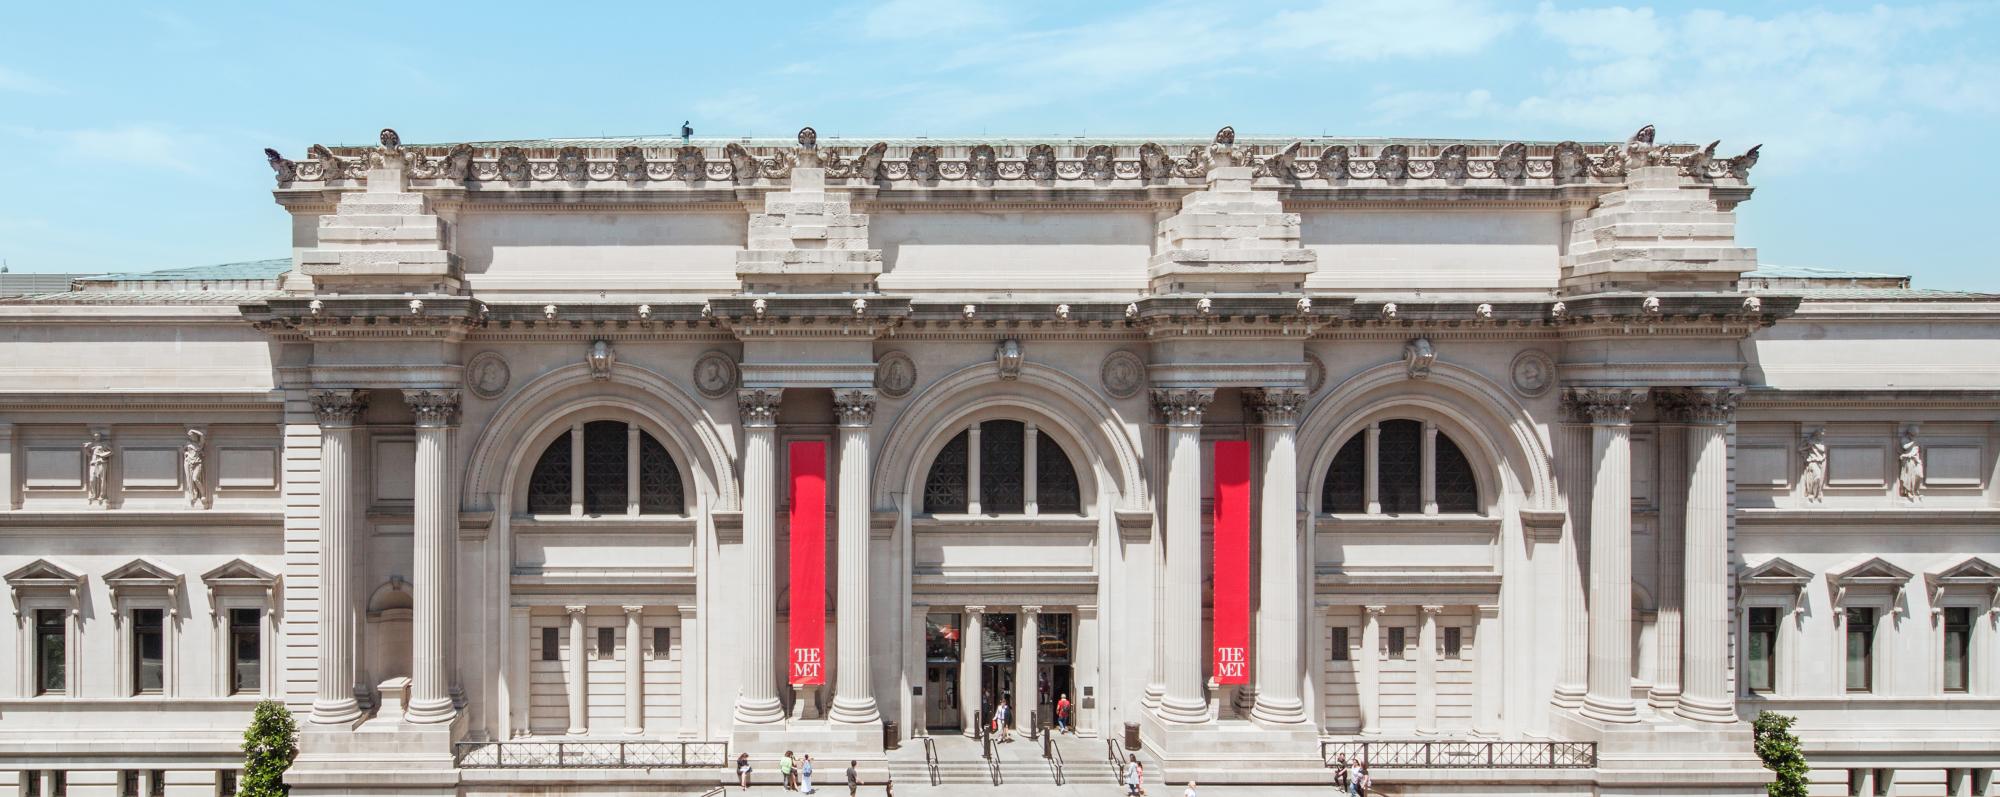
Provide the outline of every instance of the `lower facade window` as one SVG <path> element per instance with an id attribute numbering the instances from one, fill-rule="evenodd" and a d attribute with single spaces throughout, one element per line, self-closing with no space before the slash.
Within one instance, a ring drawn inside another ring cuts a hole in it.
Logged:
<path id="1" fill-rule="evenodd" d="M 552 627 L 545 627 L 541 629 L 540 660 L 545 661 L 560 661 L 560 632 L 558 628 Z"/>
<path id="2" fill-rule="evenodd" d="M 1388 659 L 1405 659 L 1406 635 L 1404 627 L 1389 627 L 1388 632 Z"/>
<path id="3" fill-rule="evenodd" d="M 133 689 L 136 694 L 159 694 L 163 692 L 164 678 L 164 609 L 137 609 L 132 612 L 132 677 Z"/>
<path id="4" fill-rule="evenodd" d="M 1340 661 L 1349 660 L 1348 628 L 1342 627 L 1331 628 L 1331 647 L 1330 656 L 1331 660 Z"/>
<path id="5" fill-rule="evenodd" d="M 66 642 L 67 630 L 63 609 L 40 609 L 35 612 L 35 689 L 37 695 L 62 694 L 66 692 Z"/>
<path id="6" fill-rule="evenodd" d="M 1846 610 L 1845 677 L 1846 691 L 1852 693 L 1866 693 L 1872 691 L 1873 652 L 1875 632 L 1875 610 L 1871 608 L 1851 608 Z"/>
<path id="7" fill-rule="evenodd" d="M 1944 691 L 1961 693 L 1969 691 L 1971 639 L 1971 609 L 1967 607 L 1948 607 L 1943 610 L 1943 661 Z"/>
<path id="8" fill-rule="evenodd" d="M 1749 611 L 1745 649 L 1746 664 L 1745 669 L 1746 687 L 1752 694 L 1766 694 L 1775 691 L 1777 620 L 1778 609 L 1771 607 L 1751 607 Z"/>
<path id="9" fill-rule="evenodd" d="M 596 642 L 596 657 L 600 660 L 612 660 L 615 656 L 615 629 L 608 627 L 601 627 L 597 629 Z"/>
<path id="10" fill-rule="evenodd" d="M 229 642 L 232 671 L 231 690 L 233 694 L 254 694 L 261 691 L 261 665 L 262 641 L 261 612 L 256 609 L 237 608 L 229 610 Z"/>
<path id="11" fill-rule="evenodd" d="M 1457 627 L 1447 627 L 1442 629 L 1443 635 L 1443 654 L 1445 659 L 1456 660 L 1462 658 L 1462 629 Z"/>
<path id="12" fill-rule="evenodd" d="M 671 628 L 663 626 L 652 628 L 652 649 L 653 659 L 664 660 L 671 658 Z"/>

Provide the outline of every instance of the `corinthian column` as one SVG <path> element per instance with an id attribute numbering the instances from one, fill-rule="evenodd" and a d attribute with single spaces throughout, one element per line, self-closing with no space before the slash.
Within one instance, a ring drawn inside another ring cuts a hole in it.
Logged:
<path id="1" fill-rule="evenodd" d="M 1261 488 L 1260 543 L 1261 570 L 1255 663 L 1256 698 L 1251 717 L 1268 724 L 1295 724 L 1307 722 L 1300 686 L 1304 674 L 1300 665 L 1299 612 L 1300 608 L 1295 429 L 1306 398 L 1303 390 L 1292 388 L 1247 390 L 1244 401 L 1263 428 L 1264 465 Z"/>
<path id="2" fill-rule="evenodd" d="M 454 599 L 451 577 L 451 560 L 455 556 L 457 508 L 453 503 L 453 472 L 450 448 L 450 431 L 455 424 L 461 396 L 457 390 L 410 390 L 403 393 L 415 420 L 417 448 L 415 466 L 413 615 L 412 636 L 412 696 L 407 716 L 412 723 L 445 722 L 456 714 L 449 688 L 447 657 L 452 633 L 449 602 Z"/>
<path id="3" fill-rule="evenodd" d="M 744 431 L 743 478 L 743 555 L 747 572 L 743 595 L 747 615 L 745 665 L 734 718 L 740 723 L 763 724 L 781 721 L 784 712 L 776 690 L 775 631 L 776 596 L 775 589 L 775 422 L 782 396 L 782 389 L 761 388 L 738 390 L 739 415 Z"/>
<path id="4" fill-rule="evenodd" d="M 1634 406 L 1646 398 L 1644 389 L 1571 389 L 1563 398 L 1577 414 L 1591 421 L 1593 480 L 1590 508 L 1590 557 L 1588 685 L 1582 709 L 1586 716 L 1605 722 L 1635 722 L 1638 718 L 1631 697 L 1631 487 L 1630 424 Z"/>
<path id="5" fill-rule="evenodd" d="M 876 401 L 875 389 L 843 389 L 833 392 L 839 424 L 838 572 L 837 621 L 838 654 L 835 671 L 835 698 L 828 717 L 834 722 L 873 723 L 881 720 L 870 683 L 869 622 L 870 463 L 869 430 Z"/>
<path id="6" fill-rule="evenodd" d="M 1671 394 L 1669 407 L 1688 424 L 1686 450 L 1690 467 L 1685 515 L 1684 558 L 1682 695 L 1676 712 L 1690 720 L 1725 723 L 1738 720 L 1727 684 L 1728 617 L 1727 592 L 1727 430 L 1739 392 L 1731 390 L 1686 390 Z"/>
<path id="7" fill-rule="evenodd" d="M 311 722 L 323 724 L 350 723 L 362 715 L 354 691 L 354 614 L 351 570 L 356 520 L 353 504 L 353 424 L 368 406 L 366 391 L 330 390 L 314 392 L 311 398 L 321 430 L 321 498 L 319 628 L 319 648 L 316 698 L 312 706 Z"/>
<path id="8" fill-rule="evenodd" d="M 1162 720 L 1192 724 L 1207 721 L 1208 708 L 1202 682 L 1201 561 L 1201 416 L 1214 397 L 1214 389 L 1154 389 L 1152 399 L 1168 430 L 1168 480 L 1166 488 L 1166 543 L 1167 553 L 1165 689 L 1159 712 Z"/>

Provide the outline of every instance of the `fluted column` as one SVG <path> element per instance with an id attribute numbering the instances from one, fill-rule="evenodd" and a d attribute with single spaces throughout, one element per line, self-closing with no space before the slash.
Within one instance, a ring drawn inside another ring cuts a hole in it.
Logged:
<path id="1" fill-rule="evenodd" d="M 1634 722 L 1638 719 L 1631 695 L 1631 556 L 1631 485 L 1630 424 L 1634 406 L 1646 398 L 1645 390 L 1613 388 L 1605 389 L 1571 389 L 1564 398 L 1591 422 L 1593 477 L 1590 510 L 1590 556 L 1588 689 L 1582 710 L 1586 716 L 1605 722 Z"/>
<path id="2" fill-rule="evenodd" d="M 626 734 L 637 735 L 644 732 L 643 701 L 644 686 L 642 644 L 642 622 L 643 606 L 629 605 L 622 607 L 626 617 L 625 674 L 625 684 Z"/>
<path id="3" fill-rule="evenodd" d="M 354 688 L 354 602 L 351 571 L 357 514 L 353 505 L 353 424 L 368 406 L 367 392 L 355 390 L 316 391 L 311 398 L 321 430 L 321 476 L 319 638 L 317 693 L 311 711 L 311 722 L 323 724 L 349 723 L 361 716 Z"/>
<path id="4" fill-rule="evenodd" d="M 570 671 L 567 683 L 568 735 L 585 735 L 588 731 L 587 699 L 588 663 L 588 646 L 585 621 L 587 606 L 570 605 L 565 607 L 569 625 L 569 647 L 568 651 Z"/>
<path id="5" fill-rule="evenodd" d="M 1259 609 L 1255 658 L 1256 696 L 1252 718 L 1270 724 L 1296 724 L 1308 721 L 1300 688 L 1304 673 L 1301 666 L 1299 630 L 1300 597 L 1295 432 L 1305 399 L 1304 390 L 1285 388 L 1246 391 L 1245 404 L 1263 428 L 1264 465 L 1261 480 Z"/>
<path id="6" fill-rule="evenodd" d="M 1737 721 L 1733 698 L 1727 687 L 1728 649 L 1727 542 L 1727 430 L 1738 394 L 1735 390 L 1684 390 L 1672 395 L 1672 407 L 1687 423 L 1688 484 L 1685 517 L 1685 533 L 1682 691 L 1677 711 L 1681 716 L 1698 721 L 1724 723 Z"/>
<path id="7" fill-rule="evenodd" d="M 455 599 L 451 563 L 456 554 L 457 507 L 452 504 L 454 472 L 451 461 L 450 432 L 456 421 L 461 397 L 458 390 L 406 390 L 403 395 L 414 417 L 416 442 L 413 558 L 412 695 L 407 717 L 413 722 L 448 722 L 455 714 L 448 673 L 448 651 L 453 635 L 449 602 Z"/>
<path id="8" fill-rule="evenodd" d="M 1418 733 L 1435 733 L 1437 729 L 1437 707 L 1436 703 L 1438 639 L 1437 618 L 1443 609 L 1442 605 L 1422 605 L 1420 609 L 1420 620 L 1418 645 L 1416 704 L 1416 729 Z"/>
<path id="9" fill-rule="evenodd" d="M 1363 623 L 1360 643 L 1355 662 L 1357 675 L 1358 706 L 1361 724 L 1360 732 L 1364 734 L 1377 733 L 1380 728 L 1380 684 L 1381 638 L 1380 617 L 1386 610 L 1386 605 L 1365 605 L 1363 609 Z"/>
<path id="10" fill-rule="evenodd" d="M 982 648 L 984 605 L 968 605 L 964 609 L 959 676 L 960 680 L 959 703 L 962 730 L 967 736 L 976 737 L 980 734 L 980 722 L 987 718 L 977 714 L 981 710 L 983 666 Z"/>
<path id="11" fill-rule="evenodd" d="M 1012 702 L 1015 727 L 1025 731 L 1029 729 L 1030 716 L 1038 704 L 1039 636 L 1039 619 L 1043 608 L 1038 605 L 1026 605 L 1021 608 L 1020 618 L 1017 625 L 1018 637 L 1016 648 L 1014 698 Z"/>
<path id="12" fill-rule="evenodd" d="M 1166 489 L 1167 562 L 1165 691 L 1159 711 L 1162 720 L 1194 724 L 1208 720 L 1208 708 L 1202 677 L 1201 475 L 1202 471 L 1201 416 L 1214 396 L 1214 389 L 1155 389 L 1151 397 L 1167 428 L 1169 473 Z"/>
<path id="13" fill-rule="evenodd" d="M 742 724 L 778 723 L 783 717 L 783 708 L 777 694 L 777 673 L 775 631 L 776 600 L 775 579 L 775 514 L 776 510 L 775 427 L 783 390 L 761 388 L 738 390 L 739 416 L 744 430 L 743 477 L 743 555 L 746 571 L 742 596 L 746 615 L 744 669 L 734 718 Z"/>
<path id="14" fill-rule="evenodd" d="M 838 651 L 835 672 L 835 698 L 828 717 L 834 722 L 873 723 L 882 720 L 870 684 L 871 666 L 869 628 L 870 461 L 869 431 L 877 394 L 873 389 L 843 389 L 833 392 L 839 424 L 838 568 L 837 627 Z"/>
<path id="15" fill-rule="evenodd" d="M 1561 601 L 1559 619 L 1561 665 L 1551 701 L 1558 706 L 1572 709 L 1581 708 L 1587 684 L 1589 643 L 1587 606 L 1585 598 L 1589 571 L 1587 563 L 1591 482 L 1591 433 L 1587 418 L 1580 417 L 1575 404 L 1564 402 L 1569 418 L 1561 427 L 1561 452 L 1556 462 L 1559 488 L 1564 498 L 1569 528 L 1559 539 L 1557 554 Z"/>

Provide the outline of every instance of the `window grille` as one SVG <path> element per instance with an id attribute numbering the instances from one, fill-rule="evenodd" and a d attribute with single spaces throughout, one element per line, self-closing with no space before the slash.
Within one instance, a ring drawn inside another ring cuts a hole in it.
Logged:
<path id="1" fill-rule="evenodd" d="M 981 481 L 980 490 L 982 510 L 987 513 L 1002 514 L 1022 513 L 1025 509 L 1024 488 L 1025 455 L 1024 450 L 1025 425 L 1017 421 L 989 421 L 981 424 Z"/>
<path id="2" fill-rule="evenodd" d="M 592 515 L 625 514 L 627 510 L 627 433 L 625 424 L 614 421 L 595 421 L 584 425 L 584 468 L 583 501 L 585 514 Z"/>
<path id="3" fill-rule="evenodd" d="M 960 432 L 949 441 L 937 455 L 927 476 L 925 487 L 925 507 L 927 512 L 934 514 L 964 513 L 968 511 L 969 497 L 967 485 L 968 451 L 968 433 Z"/>
<path id="4" fill-rule="evenodd" d="M 532 472 L 528 496 L 528 512 L 535 514 L 568 514 L 571 504 L 571 451 L 570 432 L 565 432 L 557 437 L 542 453 Z"/>
<path id="5" fill-rule="evenodd" d="M 1039 434 L 1037 441 L 1037 492 L 1038 512 L 1045 514 L 1080 514 L 1082 510 L 1079 484 L 1074 467 L 1060 445 L 1046 434 Z"/>
<path id="6" fill-rule="evenodd" d="M 663 446 L 649 434 L 641 432 L 640 464 L 641 512 L 645 514 L 685 514 L 684 486 L 677 465 Z"/>

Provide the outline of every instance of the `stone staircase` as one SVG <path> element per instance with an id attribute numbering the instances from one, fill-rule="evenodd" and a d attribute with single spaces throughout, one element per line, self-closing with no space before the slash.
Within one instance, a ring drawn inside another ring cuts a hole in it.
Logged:
<path id="1" fill-rule="evenodd" d="M 937 738 L 938 757 L 937 780 L 934 785 L 920 742 L 908 743 L 889 757 L 888 768 L 899 792 L 919 793 L 928 788 L 947 789 L 955 793 L 970 787 L 995 786 L 990 763 L 982 758 L 978 743 L 958 737 Z M 1063 758 L 1063 785 L 1111 789 L 1121 785 L 1120 772 L 1106 759 L 1101 740 L 1065 737 L 1059 741 Z M 1017 737 L 1017 742 L 996 745 L 1000 787 L 1054 787 L 1057 778 L 1048 760 L 1041 758 L 1041 743 Z M 1165 786 L 1156 768 L 1149 764 L 1146 780 L 1150 789 Z"/>

